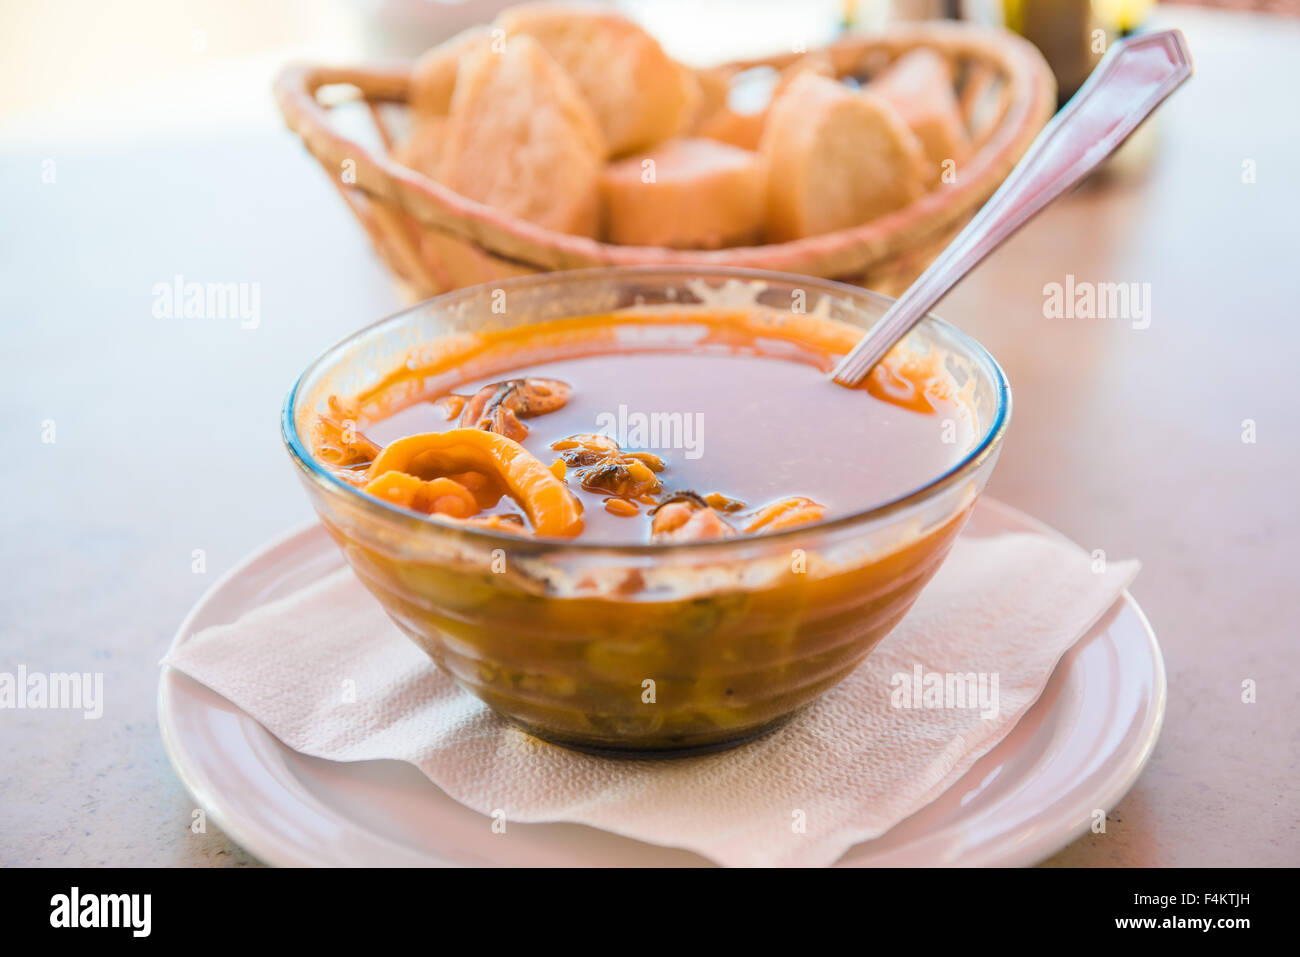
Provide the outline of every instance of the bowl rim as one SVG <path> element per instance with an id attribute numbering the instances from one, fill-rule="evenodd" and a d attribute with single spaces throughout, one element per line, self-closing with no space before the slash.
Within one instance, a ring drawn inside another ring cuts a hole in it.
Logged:
<path id="1" fill-rule="evenodd" d="M 980 342 L 941 318 L 928 313 L 922 321 L 936 326 L 989 368 L 997 391 L 997 407 L 991 424 L 962 459 L 934 478 L 889 500 L 835 517 L 782 530 L 717 539 L 670 543 L 585 541 L 547 536 L 521 536 L 468 525 L 452 525 L 411 511 L 371 495 L 337 477 L 316 460 L 298 434 L 293 408 L 305 380 L 332 354 L 375 329 L 437 302 L 468 298 L 486 288 L 497 289 L 524 288 L 563 281 L 660 275 L 680 278 L 713 277 L 797 283 L 825 292 L 877 300 L 884 311 L 895 299 L 869 289 L 820 277 L 743 267 L 679 265 L 635 265 L 552 271 L 486 282 L 453 290 L 407 306 L 347 335 L 319 352 L 297 377 L 281 408 L 281 437 L 294 463 L 324 491 L 344 497 L 384 521 L 418 522 L 445 535 L 496 547 L 511 546 L 538 554 L 561 551 L 592 555 L 611 552 L 632 556 L 663 556 L 686 552 L 739 550 L 761 544 L 765 546 L 835 532 L 855 525 L 871 523 L 898 514 L 961 483 L 998 450 L 1009 424 L 1013 401 L 1010 386 L 1003 368 Z"/>

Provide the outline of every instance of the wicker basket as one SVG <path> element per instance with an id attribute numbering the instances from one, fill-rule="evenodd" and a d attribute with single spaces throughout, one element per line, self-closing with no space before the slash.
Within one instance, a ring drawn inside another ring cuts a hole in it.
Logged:
<path id="1" fill-rule="evenodd" d="M 406 102 L 407 69 L 351 69 L 298 64 L 283 69 L 274 88 L 285 121 L 323 166 L 368 233 L 377 250 L 413 298 L 425 298 L 454 288 L 535 272 L 608 265 L 665 264 L 748 266 L 838 279 L 889 293 L 897 293 L 919 274 L 1001 183 L 1055 109 L 1055 84 L 1049 67 L 1034 47 L 1012 34 L 962 24 L 934 23 L 898 27 L 877 34 L 849 35 L 827 48 L 838 75 L 869 77 L 910 48 L 930 47 L 952 63 L 958 101 L 973 144 L 972 153 L 957 171 L 957 183 L 938 187 L 906 207 L 861 226 L 784 243 L 701 251 L 615 245 L 547 230 L 468 199 L 391 159 L 392 133 L 386 111 Z M 338 131 L 317 91 L 341 84 L 356 88 L 351 99 L 365 101 L 386 151 L 370 150 Z M 796 53 L 714 67 L 725 75 L 764 65 L 780 68 L 796 60 Z"/>

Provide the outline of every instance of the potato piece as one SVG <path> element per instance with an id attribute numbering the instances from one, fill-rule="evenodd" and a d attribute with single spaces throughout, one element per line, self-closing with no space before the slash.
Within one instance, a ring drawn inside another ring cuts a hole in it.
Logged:
<path id="1" fill-rule="evenodd" d="M 902 56 L 866 88 L 889 102 L 921 142 L 931 166 L 927 182 L 939 181 L 946 159 L 958 164 L 967 157 L 970 147 L 969 137 L 963 122 L 952 86 L 951 70 L 946 60 L 932 50 L 917 49 Z"/>
<path id="2" fill-rule="evenodd" d="M 510 37 L 525 35 L 535 38 L 570 75 L 593 110 L 612 156 L 652 145 L 682 132 L 694 113 L 701 92 L 693 72 L 670 58 L 655 39 L 633 22 L 616 13 L 582 6 L 553 3 L 530 3 L 506 9 L 495 22 Z"/>
<path id="3" fill-rule="evenodd" d="M 524 35 L 509 40 L 500 54 L 490 47 L 467 53 L 461 60 L 448 119 L 441 163 L 441 181 L 464 196 L 505 211 L 533 223 L 562 232 L 595 237 L 599 223 L 599 178 L 605 147 L 592 113 L 569 77 L 536 41 Z"/>
<path id="4" fill-rule="evenodd" d="M 767 233 L 772 241 L 786 241 L 856 226 L 909 204 L 923 193 L 927 165 L 921 145 L 887 101 L 866 91 L 855 92 L 835 81 L 811 72 L 796 77 L 773 105 L 759 148 L 768 165 Z"/>
<path id="5" fill-rule="evenodd" d="M 601 181 L 608 238 L 614 243 L 689 249 L 710 249 L 755 242 L 760 238 L 765 204 L 764 177 L 759 157 L 754 153 L 708 139 L 673 139 L 644 155 L 632 155 L 607 167 Z"/>

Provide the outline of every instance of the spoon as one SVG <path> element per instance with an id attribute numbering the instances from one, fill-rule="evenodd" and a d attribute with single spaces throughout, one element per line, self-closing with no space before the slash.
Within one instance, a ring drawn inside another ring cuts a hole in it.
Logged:
<path id="1" fill-rule="evenodd" d="M 1083 86 L 1040 134 L 997 191 L 955 239 L 911 285 L 832 371 L 831 378 L 840 385 L 855 387 L 956 282 L 1025 223 L 1080 180 L 1123 143 L 1139 124 L 1168 96 L 1193 74 L 1191 57 L 1181 30 L 1168 30 L 1131 37 L 1114 43 Z"/>

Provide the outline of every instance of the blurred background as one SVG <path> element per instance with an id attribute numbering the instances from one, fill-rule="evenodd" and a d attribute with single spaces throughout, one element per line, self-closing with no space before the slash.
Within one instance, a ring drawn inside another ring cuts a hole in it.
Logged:
<path id="1" fill-rule="evenodd" d="M 273 72 L 291 58 L 346 64 L 407 60 L 467 25 L 490 20 L 503 0 L 133 0 L 123 3 L 0 0 L 0 372 L 6 394 L 0 479 L 9 506 L 0 551 L 0 652 L 9 668 L 105 672 L 105 719 L 33 710 L 0 714 L 0 864 L 245 864 L 253 861 L 218 832 L 189 833 L 191 803 L 162 755 L 154 712 L 157 663 L 188 607 L 242 556 L 310 516 L 278 437 L 279 405 L 298 372 L 325 346 L 403 305 L 396 286 L 326 176 L 283 124 L 270 94 Z M 964 281 L 936 311 L 980 339 L 1006 367 L 1016 393 L 1015 421 L 989 493 L 1055 526 L 1085 546 L 1145 563 L 1134 591 L 1163 640 L 1170 676 L 1170 708 L 1157 754 L 1103 839 L 1085 837 L 1053 859 L 1056 864 L 1296 864 L 1293 810 L 1281 799 L 1300 768 L 1295 688 L 1271 688 L 1272 708 L 1239 706 L 1240 680 L 1293 672 L 1294 544 L 1300 537 L 1293 478 L 1300 469 L 1300 431 L 1294 409 L 1300 149 L 1294 94 L 1300 75 L 1300 0 L 1170 5 L 1131 0 L 901 0 L 897 2 L 630 0 L 617 3 L 680 58 L 698 65 L 825 42 L 847 26 L 871 30 L 897 18 L 960 17 L 1012 26 L 1040 45 L 1067 93 L 1091 68 L 1090 35 L 1176 25 L 1185 31 L 1198 71 L 1098 178 L 1045 213 Z M 1066 277 L 1151 284 L 1153 321 L 1140 331 L 1126 322 L 1047 319 L 1043 285 Z M 258 323 L 155 316 L 153 287 L 177 278 L 255 284 L 261 300 Z"/>
<path id="2" fill-rule="evenodd" d="M 0 31 L 0 132 L 7 137 L 57 134 L 82 138 L 138 135 L 161 126 L 174 131 L 279 122 L 265 91 L 273 70 L 287 59 L 301 58 L 341 63 L 410 58 L 468 25 L 489 21 L 507 0 L 141 0 L 111 6 L 86 0 L 56 0 L 36 4 L 5 0 L 0 5 L 5 30 Z M 1005 23 L 1034 40 L 1048 56 L 1067 92 L 1087 70 L 1089 33 L 1098 26 L 1115 35 L 1143 27 L 1156 11 L 1152 0 L 740 0 L 615 0 L 613 4 L 643 24 L 678 58 L 697 67 L 787 49 L 795 37 L 815 47 L 848 25 L 869 29 L 897 19 L 962 18 L 984 23 Z M 1300 16 L 1300 0 L 1192 0 L 1200 6 Z"/>

